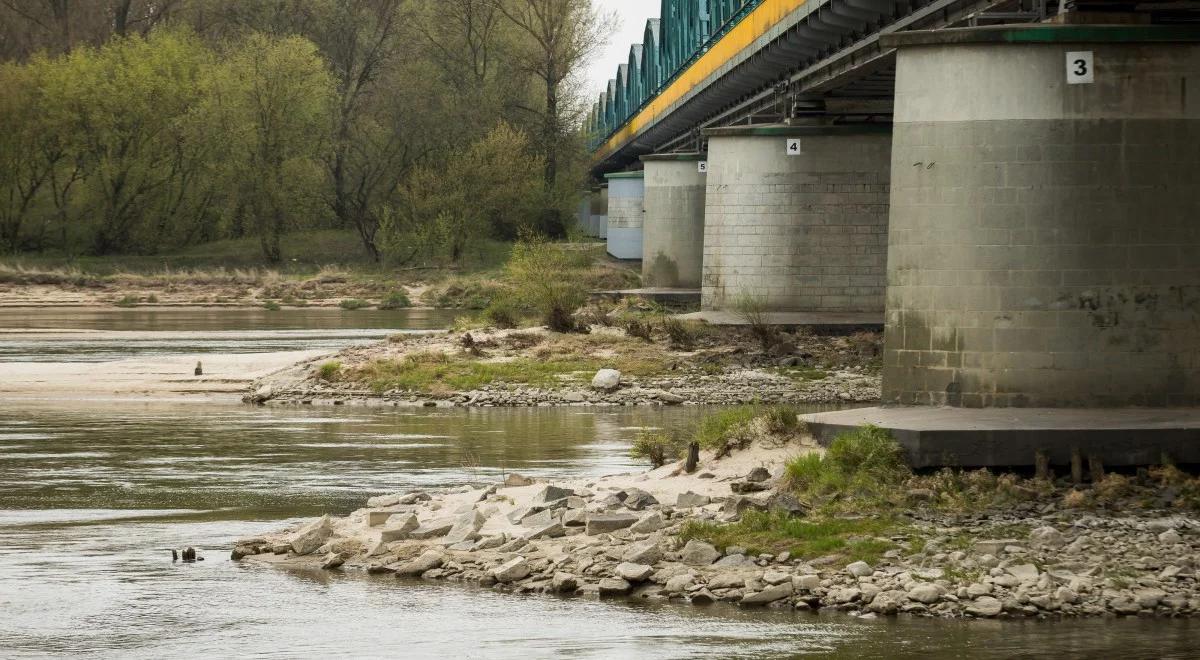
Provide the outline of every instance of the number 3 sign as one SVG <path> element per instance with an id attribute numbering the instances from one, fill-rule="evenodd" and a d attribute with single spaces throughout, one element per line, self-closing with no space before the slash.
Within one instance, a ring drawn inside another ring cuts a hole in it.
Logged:
<path id="1" fill-rule="evenodd" d="M 1092 51 L 1079 51 L 1077 52 L 1066 52 L 1066 59 L 1067 84 L 1090 84 L 1094 82 L 1094 59 Z"/>

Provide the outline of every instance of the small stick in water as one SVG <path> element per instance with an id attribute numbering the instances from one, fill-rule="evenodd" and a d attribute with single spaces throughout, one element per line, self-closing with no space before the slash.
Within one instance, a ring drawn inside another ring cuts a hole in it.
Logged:
<path id="1" fill-rule="evenodd" d="M 179 560 L 179 555 L 177 551 L 178 550 L 173 549 L 171 550 L 172 556 L 172 561 L 175 562 Z"/>
<path id="2" fill-rule="evenodd" d="M 194 376 L 203 376 L 203 371 L 202 362 L 198 361 L 194 371 Z"/>

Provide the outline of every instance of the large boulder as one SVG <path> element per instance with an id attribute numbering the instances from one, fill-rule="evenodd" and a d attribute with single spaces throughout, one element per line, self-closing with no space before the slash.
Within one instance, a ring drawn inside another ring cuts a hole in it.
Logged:
<path id="1" fill-rule="evenodd" d="M 523 557 L 518 557 L 504 563 L 492 570 L 493 577 L 499 582 L 503 583 L 514 582 L 525 578 L 531 573 L 531 569 L 527 561 Z"/>
<path id="2" fill-rule="evenodd" d="M 415 559 L 396 565 L 394 571 L 397 576 L 416 576 L 433 569 L 438 568 L 443 564 L 444 558 L 441 552 L 437 550 L 428 550 Z"/>
<path id="3" fill-rule="evenodd" d="M 688 491 L 677 496 L 676 508 L 692 508 L 705 506 L 711 502 L 711 498 L 707 496 L 701 495 Z"/>
<path id="4" fill-rule="evenodd" d="M 639 583 L 648 579 L 653 572 L 653 568 L 648 565 L 629 562 L 623 562 L 616 567 L 614 572 L 619 577 L 633 583 Z"/>
<path id="5" fill-rule="evenodd" d="M 613 514 L 590 514 L 587 518 L 585 531 L 587 535 L 595 535 L 604 533 L 608 533 L 629 527 L 638 521 L 638 517 L 631 514 L 619 513 Z"/>
<path id="6" fill-rule="evenodd" d="M 653 564 L 659 561 L 662 556 L 662 552 L 657 542 L 650 540 L 630 544 L 621 556 L 622 561 L 640 564 Z"/>
<path id="7" fill-rule="evenodd" d="M 390 518 L 388 526 L 381 530 L 380 536 L 380 540 L 385 543 L 407 539 L 411 532 L 419 528 L 420 524 L 416 515 L 412 514 L 396 514 Z"/>
<path id="8" fill-rule="evenodd" d="M 546 485 L 535 494 L 531 501 L 532 506 L 545 506 L 565 499 L 575 494 L 573 490 L 550 485 Z"/>
<path id="9" fill-rule="evenodd" d="M 474 510 L 461 516 L 454 524 L 447 534 L 444 540 L 445 544 L 451 545 L 467 541 L 474 541 L 480 538 L 479 531 L 486 522 L 486 518 L 478 510 Z"/>
<path id="10" fill-rule="evenodd" d="M 659 501 L 650 494 L 642 490 L 634 488 L 629 488 L 624 491 L 625 496 L 623 503 L 626 508 L 637 511 L 643 510 L 650 506 L 658 505 Z"/>
<path id="11" fill-rule="evenodd" d="M 748 593 L 744 595 L 740 602 L 743 605 L 751 606 L 756 605 L 763 605 L 789 597 L 794 593 L 792 585 L 790 581 L 776 585 L 772 585 L 765 588 L 758 592 Z"/>
<path id="12" fill-rule="evenodd" d="M 680 561 L 685 564 L 695 566 L 707 566 L 713 564 L 717 559 L 721 557 L 721 553 L 711 544 L 694 539 L 689 541 L 680 552 Z"/>
<path id="13" fill-rule="evenodd" d="M 630 527 L 631 531 L 641 534 L 649 534 L 663 528 L 668 524 L 660 512 L 654 511 L 644 515 L 635 523 Z"/>
<path id="14" fill-rule="evenodd" d="M 303 556 L 313 553 L 323 545 L 333 533 L 330 516 L 326 515 L 321 518 L 303 527 L 292 536 L 288 543 L 291 551 L 298 556 Z"/>
<path id="15" fill-rule="evenodd" d="M 417 528 L 408 533 L 410 539 L 424 540 L 436 538 L 444 536 L 451 531 L 457 522 L 451 518 L 444 518 L 429 521 L 422 524 Z"/>
<path id="16" fill-rule="evenodd" d="M 620 371 L 613 369 L 601 369 L 595 375 L 591 383 L 592 388 L 599 391 L 610 392 L 614 391 L 620 387 L 622 376 Z"/>

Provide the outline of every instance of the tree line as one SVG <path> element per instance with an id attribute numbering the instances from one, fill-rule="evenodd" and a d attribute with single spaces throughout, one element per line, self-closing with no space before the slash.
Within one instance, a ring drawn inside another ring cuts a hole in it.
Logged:
<path id="1" fill-rule="evenodd" d="M 549 236 L 565 234 L 585 166 L 580 120 L 585 105 L 577 87 L 579 67 L 603 40 L 612 20 L 582 0 L 0 0 L 0 230 L 0 250 L 85 254 L 152 253 L 225 238 L 257 237 L 267 261 L 283 260 L 280 238 L 289 231 L 312 228 L 353 228 L 370 258 L 401 263 L 432 259 L 461 260 L 479 237 L 509 238 L 530 229 Z"/>

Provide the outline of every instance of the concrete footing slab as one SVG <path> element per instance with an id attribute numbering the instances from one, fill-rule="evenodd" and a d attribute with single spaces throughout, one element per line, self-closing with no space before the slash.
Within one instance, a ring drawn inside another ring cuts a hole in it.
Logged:
<path id="1" fill-rule="evenodd" d="M 881 329 L 884 324 L 884 313 L 868 312 L 769 312 L 762 315 L 764 322 L 769 325 L 780 326 L 839 327 L 860 327 L 872 329 Z M 678 319 L 701 321 L 714 325 L 750 325 L 743 317 L 735 312 L 724 310 L 706 310 L 704 311 L 680 315 Z"/>
<path id="2" fill-rule="evenodd" d="M 663 303 L 682 304 L 699 304 L 701 296 L 701 289 L 648 287 L 634 289 L 598 291 L 594 294 L 609 298 L 620 299 L 638 297 Z"/>
<path id="3" fill-rule="evenodd" d="M 1111 466 L 1159 465 L 1165 456 L 1177 464 L 1200 464 L 1200 408 L 1049 409 L 1045 408 L 1000 408 L 978 409 L 915 406 L 862 408 L 802 416 L 816 440 L 826 446 L 839 434 L 869 423 L 889 431 L 905 449 L 913 468 L 948 466 L 969 467 L 1034 466 L 1036 452 L 1046 451 L 1052 465 L 1069 466 L 1073 450 L 1078 449 L 1085 457 L 1095 455 Z"/>

